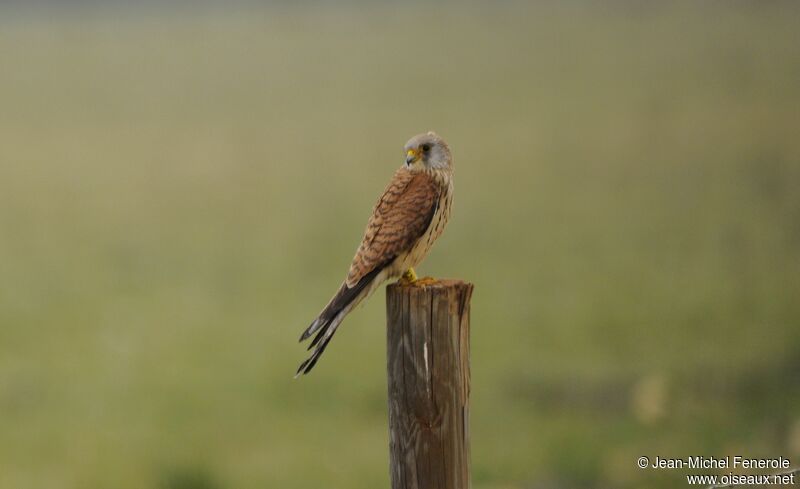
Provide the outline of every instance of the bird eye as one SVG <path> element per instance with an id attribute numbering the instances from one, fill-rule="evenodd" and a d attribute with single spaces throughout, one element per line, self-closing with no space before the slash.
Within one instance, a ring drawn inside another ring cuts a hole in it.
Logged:
<path id="1" fill-rule="evenodd" d="M 430 145 L 428 144 L 423 144 L 421 147 L 424 152 L 428 152 L 430 149 Z"/>

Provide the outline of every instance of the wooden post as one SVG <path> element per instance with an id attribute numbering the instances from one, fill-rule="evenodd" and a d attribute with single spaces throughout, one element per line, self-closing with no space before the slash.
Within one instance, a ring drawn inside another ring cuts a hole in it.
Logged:
<path id="1" fill-rule="evenodd" d="M 469 355 L 470 299 L 474 285 L 460 281 L 431 281 L 425 279 L 412 285 L 391 284 L 387 288 L 387 349 L 391 489 L 470 489 L 469 435 L 469 402 L 470 380 Z"/>

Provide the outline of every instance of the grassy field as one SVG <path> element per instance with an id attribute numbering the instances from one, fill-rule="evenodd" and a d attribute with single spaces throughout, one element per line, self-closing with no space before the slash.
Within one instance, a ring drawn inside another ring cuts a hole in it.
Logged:
<path id="1" fill-rule="evenodd" d="M 370 6 L 183 11 L 13 12 L 0 19 L 0 489 L 388 488 L 384 307 L 382 291 L 349 318 L 312 376 L 293 382 L 292 373 L 305 354 L 295 340 L 342 280 L 374 200 L 402 159 L 402 144 L 415 133 L 434 128 L 450 142 L 456 157 L 456 201 L 450 226 L 419 273 L 474 281 L 472 340 L 472 457 L 475 489 L 685 487 L 680 471 L 642 471 L 635 466 L 637 456 L 739 455 L 800 457 L 800 8 L 791 3 L 706 2 L 693 7 L 594 6 L 569 1 L 568 5 Z"/>

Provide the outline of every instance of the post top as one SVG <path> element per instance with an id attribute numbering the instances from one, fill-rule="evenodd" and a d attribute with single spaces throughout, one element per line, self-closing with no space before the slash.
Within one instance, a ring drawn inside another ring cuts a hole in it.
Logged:
<path id="1" fill-rule="evenodd" d="M 472 288 L 474 284 L 458 279 L 442 279 L 430 277 L 424 277 L 410 283 L 406 283 L 399 281 L 389 284 L 387 288 L 410 289 L 435 289 L 454 288 L 467 287 Z"/>

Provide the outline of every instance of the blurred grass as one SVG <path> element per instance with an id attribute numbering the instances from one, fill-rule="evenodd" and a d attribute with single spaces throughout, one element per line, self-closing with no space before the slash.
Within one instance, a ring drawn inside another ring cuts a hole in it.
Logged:
<path id="1" fill-rule="evenodd" d="M 634 466 L 638 455 L 782 455 L 797 458 L 800 393 L 800 84 L 799 9 L 792 3 L 709 2 L 700 6 L 570 5 L 370 6 L 133 12 L 0 16 L 0 459 L 0 488 L 115 488 L 388 487 L 383 292 L 350 317 L 315 374 L 296 383 L 290 377 L 303 354 L 295 339 L 342 279 L 372 203 L 401 159 L 405 138 L 432 128 L 454 147 L 457 168 L 455 218 L 420 273 L 469 279 L 477 284 L 473 302 L 473 476 L 476 489 L 568 487 L 672 487 L 683 483 L 676 472 L 643 472 Z"/>

